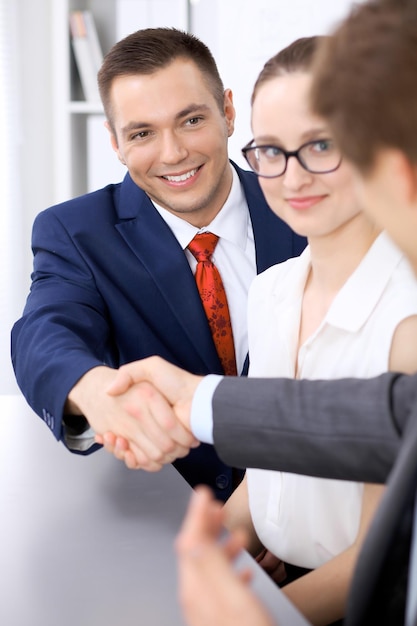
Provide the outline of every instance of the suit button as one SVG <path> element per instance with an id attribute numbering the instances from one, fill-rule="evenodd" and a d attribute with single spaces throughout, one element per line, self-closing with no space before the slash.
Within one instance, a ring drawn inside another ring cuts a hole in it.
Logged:
<path id="1" fill-rule="evenodd" d="M 229 485 L 229 481 L 228 477 L 224 474 L 221 474 L 216 477 L 216 487 L 219 489 L 226 489 Z"/>

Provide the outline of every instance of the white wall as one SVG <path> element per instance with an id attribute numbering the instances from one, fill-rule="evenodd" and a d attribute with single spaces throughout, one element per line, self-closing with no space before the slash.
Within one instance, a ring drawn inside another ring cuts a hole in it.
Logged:
<path id="1" fill-rule="evenodd" d="M 53 196 L 53 183 L 51 179 L 53 151 L 52 121 L 52 62 L 50 5 L 55 0 L 17 0 L 19 7 L 20 86 L 22 103 L 21 117 L 20 158 L 22 181 L 22 204 L 24 220 L 24 239 L 28 241 L 34 216 L 51 203 Z"/>
<path id="2" fill-rule="evenodd" d="M 51 60 L 50 37 L 50 3 L 54 0 L 14 0 L 14 26 L 17 38 L 13 59 L 15 88 L 20 98 L 17 120 L 12 129 L 12 148 L 6 158 L 10 158 L 21 182 L 13 192 L 13 212 L 9 206 L 1 208 L 4 212 L 9 211 L 7 223 L 10 230 L 8 237 L 11 253 L 0 269 L 8 274 L 2 277 L 1 286 L 6 285 L 7 293 L 1 293 L 2 300 L 0 338 L 0 393 L 15 393 L 17 389 L 10 361 L 10 328 L 14 321 L 20 316 L 29 287 L 32 262 L 30 247 L 30 233 L 34 216 L 52 201 L 53 186 L 50 173 L 52 169 L 52 124 Z"/>

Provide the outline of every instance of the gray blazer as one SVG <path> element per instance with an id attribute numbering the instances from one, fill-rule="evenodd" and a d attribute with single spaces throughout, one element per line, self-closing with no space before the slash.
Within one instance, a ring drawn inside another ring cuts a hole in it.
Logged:
<path id="1" fill-rule="evenodd" d="M 324 477 L 373 482 L 387 482 L 387 488 L 360 554 L 351 590 L 345 624 L 351 626 L 370 624 L 397 626 L 404 624 L 411 534 L 417 485 L 417 376 L 406 376 L 390 373 L 372 379 L 364 380 L 354 379 L 322 381 L 279 379 L 224 379 L 217 388 L 213 399 L 214 437 L 216 449 L 225 462 L 241 467 L 255 467 L 300 473 Z"/>

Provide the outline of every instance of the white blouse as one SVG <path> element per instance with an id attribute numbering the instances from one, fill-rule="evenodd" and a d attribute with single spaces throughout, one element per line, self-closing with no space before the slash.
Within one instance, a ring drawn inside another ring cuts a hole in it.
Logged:
<path id="1" fill-rule="evenodd" d="M 388 370 L 391 344 L 395 329 L 402 320 L 417 313 L 417 281 L 407 261 L 384 232 L 376 240 L 363 260 L 338 293 L 318 329 L 297 349 L 303 293 L 310 266 L 310 252 L 308 247 L 301 256 L 270 268 L 255 278 L 249 293 L 248 312 L 250 368 L 249 376 L 294 377 L 296 364 L 299 378 L 324 379 L 347 377 L 372 377 Z M 317 478 L 250 468 L 247 472 L 250 509 L 256 531 L 263 544 L 284 561 L 308 568 L 316 568 L 350 546 L 356 538 L 360 521 L 363 487 L 362 483 Z"/>

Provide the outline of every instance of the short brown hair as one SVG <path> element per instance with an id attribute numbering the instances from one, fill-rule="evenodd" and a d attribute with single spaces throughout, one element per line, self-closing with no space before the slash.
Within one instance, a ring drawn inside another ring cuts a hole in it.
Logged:
<path id="1" fill-rule="evenodd" d="M 224 94 L 224 89 L 214 57 L 208 47 L 201 41 L 193 35 L 174 28 L 149 28 L 136 31 L 115 44 L 105 57 L 98 74 L 98 83 L 101 98 L 108 121 L 112 125 L 112 117 L 110 93 L 114 79 L 122 75 L 151 74 L 167 66 L 179 58 L 189 59 L 195 63 L 202 73 L 221 111 L 223 112 Z"/>
<path id="2" fill-rule="evenodd" d="M 315 112 L 326 119 L 340 147 L 348 159 L 365 174 L 371 169 L 378 149 L 385 147 L 397 148 L 404 152 L 412 162 L 417 163 L 417 2 L 407 0 L 369 0 L 364 4 L 356 6 L 345 21 L 337 28 L 333 36 L 324 41 L 316 57 L 312 90 L 312 107 Z"/>
<path id="3" fill-rule="evenodd" d="M 314 56 L 320 44 L 327 37 L 323 36 L 312 36 L 297 39 L 285 48 L 280 51 L 266 62 L 257 79 L 254 86 L 251 99 L 251 104 L 253 105 L 256 95 L 261 85 L 281 75 L 301 71 L 309 71 L 313 64 Z"/>

